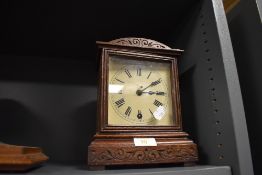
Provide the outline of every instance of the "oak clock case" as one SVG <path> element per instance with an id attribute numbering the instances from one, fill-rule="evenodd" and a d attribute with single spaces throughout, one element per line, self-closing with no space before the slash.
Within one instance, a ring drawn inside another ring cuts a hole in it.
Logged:
<path id="1" fill-rule="evenodd" d="M 192 140 L 187 138 L 188 134 L 183 132 L 181 118 L 179 92 L 177 62 L 177 58 L 181 55 L 182 50 L 176 49 L 172 49 L 161 43 L 153 40 L 141 38 L 123 38 L 107 42 L 97 42 L 99 49 L 99 57 L 100 61 L 98 99 L 97 131 L 92 141 L 88 148 L 88 165 L 91 170 L 103 169 L 107 166 L 118 165 L 134 165 L 172 163 L 191 163 L 198 160 L 197 147 Z M 141 145 L 133 142 L 138 139 L 147 144 Z M 150 144 L 153 138 L 154 144 Z"/>

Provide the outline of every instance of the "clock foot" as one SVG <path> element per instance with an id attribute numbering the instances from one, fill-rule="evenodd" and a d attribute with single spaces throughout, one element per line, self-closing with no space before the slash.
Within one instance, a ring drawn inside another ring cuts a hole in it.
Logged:
<path id="1" fill-rule="evenodd" d="M 105 166 L 101 166 L 97 165 L 99 166 L 93 165 L 91 166 L 89 166 L 88 169 L 92 171 L 94 171 L 105 170 Z"/>

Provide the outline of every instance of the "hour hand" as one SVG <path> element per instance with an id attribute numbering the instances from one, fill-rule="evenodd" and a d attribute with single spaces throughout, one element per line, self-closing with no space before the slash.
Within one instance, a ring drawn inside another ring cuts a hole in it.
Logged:
<path id="1" fill-rule="evenodd" d="M 159 91 L 153 92 L 154 91 L 149 91 L 147 92 L 143 92 L 141 93 L 146 93 L 150 95 L 156 94 L 157 95 L 165 95 L 167 93 Z"/>

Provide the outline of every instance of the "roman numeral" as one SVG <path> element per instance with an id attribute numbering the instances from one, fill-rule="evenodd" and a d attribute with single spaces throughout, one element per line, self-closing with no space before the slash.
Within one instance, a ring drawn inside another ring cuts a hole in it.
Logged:
<path id="1" fill-rule="evenodd" d="M 157 91 L 156 94 L 157 95 L 165 95 L 165 92 L 161 92 Z"/>
<path id="2" fill-rule="evenodd" d="M 125 69 L 125 72 L 130 79 L 132 76 L 129 71 L 130 70 Z"/>
<path id="3" fill-rule="evenodd" d="M 125 104 L 125 100 L 122 98 L 115 102 L 115 104 L 116 104 L 118 108 Z"/>
<path id="4" fill-rule="evenodd" d="M 126 115 L 129 116 L 130 116 L 132 109 L 129 105 L 125 112 Z"/>
<path id="5" fill-rule="evenodd" d="M 152 72 L 151 71 L 147 77 L 147 80 L 149 78 Z"/>
<path id="6" fill-rule="evenodd" d="M 137 71 L 137 76 L 141 76 L 141 68 L 138 68 Z"/>
<path id="7" fill-rule="evenodd" d="M 126 83 L 122 81 L 116 78 L 116 80 L 119 82 L 124 83 Z"/>
<path id="8" fill-rule="evenodd" d="M 151 86 L 155 86 L 161 83 L 162 79 L 161 81 L 161 77 L 160 79 L 151 83 Z"/>
<path id="9" fill-rule="evenodd" d="M 153 104 L 158 107 L 164 105 L 162 103 L 157 100 L 155 100 Z"/>
<path id="10" fill-rule="evenodd" d="M 138 110 L 137 118 L 140 119 L 142 119 L 143 115 L 142 116 L 141 110 Z"/>

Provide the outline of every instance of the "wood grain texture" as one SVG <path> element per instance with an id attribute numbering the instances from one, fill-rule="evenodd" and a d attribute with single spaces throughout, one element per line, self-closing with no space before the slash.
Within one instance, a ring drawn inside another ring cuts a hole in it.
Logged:
<path id="1" fill-rule="evenodd" d="M 241 0 L 223 0 L 224 8 L 226 13 L 230 12 L 240 1 Z"/>
<path id="2" fill-rule="evenodd" d="M 178 163 L 193 162 L 198 160 L 197 149 L 196 144 L 189 140 L 167 139 L 157 139 L 158 146 L 143 146 L 138 147 L 134 145 L 133 139 L 127 139 L 125 140 L 95 140 L 89 147 L 88 152 L 89 156 L 88 161 L 89 166 L 99 166 L 104 165 L 102 166 L 113 165 L 124 165 L 147 164 L 174 163 Z"/>
<path id="3" fill-rule="evenodd" d="M 149 50 L 144 51 L 138 50 L 134 48 L 128 50 L 129 46 L 125 46 L 128 48 L 123 48 L 116 45 L 113 47 L 107 48 L 103 42 L 103 47 L 100 51 L 100 75 L 98 97 L 98 131 L 101 133 L 112 133 L 110 132 L 119 133 L 133 133 L 134 134 L 140 132 L 147 134 L 143 131 L 150 132 L 159 132 L 163 131 L 167 132 L 178 131 L 182 131 L 182 125 L 180 108 L 180 100 L 178 76 L 177 63 L 177 56 L 172 56 L 168 55 L 168 56 L 163 53 L 161 55 L 157 50 L 157 52 Z M 170 77 L 171 81 L 172 106 L 172 110 L 174 114 L 174 120 L 175 122 L 173 126 L 141 126 L 137 125 L 129 126 L 111 126 L 107 124 L 108 118 L 108 88 L 109 84 L 108 79 L 109 69 L 108 64 L 109 66 L 109 60 L 111 56 L 120 56 L 124 58 L 128 57 L 134 59 L 152 61 L 167 63 L 171 65 Z M 181 132 L 176 135 L 182 134 Z"/>
<path id="4" fill-rule="evenodd" d="M 43 154 L 41 148 L 35 147 L 18 146 L 5 144 L 0 144 L 0 171 L 25 171 L 29 169 L 39 165 L 48 160 L 47 156 Z"/>

